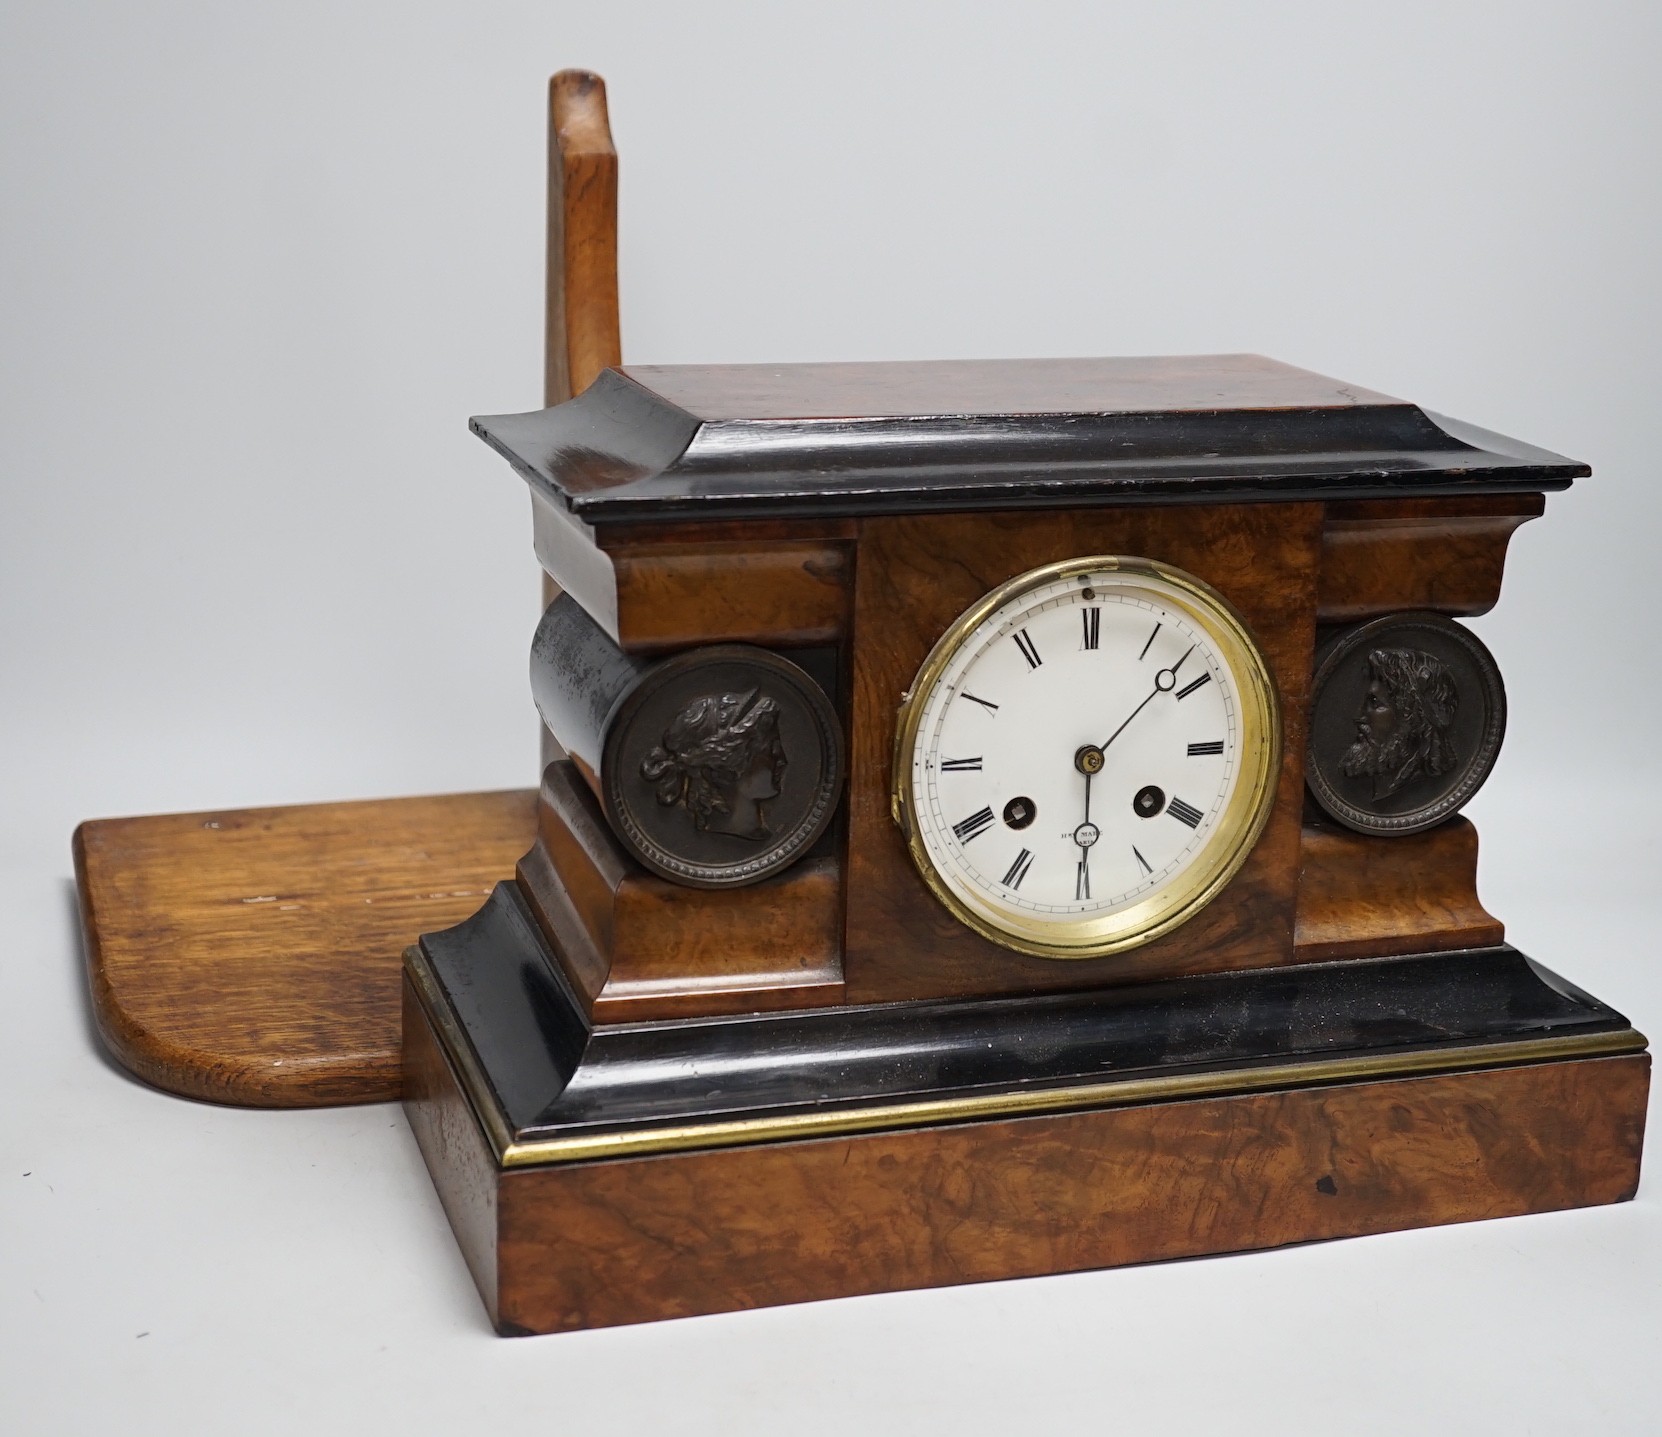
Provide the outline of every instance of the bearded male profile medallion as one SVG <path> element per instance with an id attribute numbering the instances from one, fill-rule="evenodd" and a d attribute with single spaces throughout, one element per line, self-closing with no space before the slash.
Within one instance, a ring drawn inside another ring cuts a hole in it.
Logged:
<path id="1" fill-rule="evenodd" d="M 1506 711 L 1504 687 L 1490 651 L 1469 630 L 1440 614 L 1416 612 L 1373 619 L 1329 637 L 1317 652 L 1306 754 L 1306 779 L 1312 795 L 1328 816 L 1357 831 L 1378 835 L 1408 834 L 1430 828 L 1455 813 L 1472 797 L 1491 771 L 1504 734 Z"/>

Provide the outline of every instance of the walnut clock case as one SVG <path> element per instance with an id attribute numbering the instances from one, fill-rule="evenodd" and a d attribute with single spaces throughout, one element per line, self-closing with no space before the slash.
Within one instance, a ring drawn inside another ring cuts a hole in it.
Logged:
<path id="1" fill-rule="evenodd" d="M 536 551 L 557 592 L 532 646 L 532 689 L 552 736 L 533 849 L 472 919 L 423 938 L 405 954 L 404 1101 L 456 1233 L 500 1331 L 545 1332 L 864 1292 L 1085 1268 L 1620 1200 L 1636 1186 L 1650 1058 L 1626 1019 L 1511 948 L 1475 896 L 1476 834 L 1458 812 L 1494 764 L 1506 721 L 1499 670 L 1461 620 L 1495 604 L 1509 535 L 1586 467 L 1383 396 L 1253 356 L 978 363 L 612 368 L 567 404 L 473 423 L 530 485 Z"/>

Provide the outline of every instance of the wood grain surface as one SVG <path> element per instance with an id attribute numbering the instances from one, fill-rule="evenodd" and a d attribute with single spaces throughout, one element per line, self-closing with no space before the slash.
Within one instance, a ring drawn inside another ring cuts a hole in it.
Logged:
<path id="1" fill-rule="evenodd" d="M 1522 524 L 1544 512 L 1544 493 L 1458 498 L 1336 502 L 1326 506 L 1319 599 L 1320 623 L 1351 622 L 1405 609 L 1427 609 L 1451 615 L 1471 616 L 1488 612 L 1498 601 L 1510 535 Z"/>
<path id="2" fill-rule="evenodd" d="M 836 642 L 846 634 L 852 605 L 855 523 L 848 520 L 748 521 L 696 524 L 649 524 L 594 531 L 561 519 L 541 505 L 534 507 L 538 554 L 551 581 L 547 593 L 569 592 L 626 652 L 652 654 L 703 643 L 744 642 L 774 647 L 798 647 Z"/>
<path id="3" fill-rule="evenodd" d="M 429 1021 L 406 973 L 400 984 L 400 1024 L 404 1037 L 402 1093 L 405 1108 L 458 1243 L 488 1309 L 494 1314 L 497 1307 L 498 1165 L 470 1104 L 434 1035 Z"/>
<path id="4" fill-rule="evenodd" d="M 848 800 L 850 821 L 844 966 L 849 1001 L 861 1002 L 1054 990 L 1290 961 L 1303 795 L 1304 709 L 1310 674 L 1322 508 L 1314 503 L 1119 509 L 1009 514 L 916 516 L 863 521 L 857 568 L 853 653 L 854 683 Z M 1132 554 L 1171 563 L 1213 584 L 1240 612 L 1267 656 L 1279 694 L 1284 726 L 1283 759 L 1271 819 L 1246 865 L 1218 897 L 1179 930 L 1143 947 L 1105 959 L 1057 961 L 1021 955 L 983 939 L 957 921 L 926 888 L 890 815 L 891 762 L 898 706 L 931 646 L 958 615 L 999 583 L 1042 564 L 1092 554 Z"/>
<path id="5" fill-rule="evenodd" d="M 842 899 L 841 864 L 834 856 L 807 857 L 773 878 L 735 889 L 699 889 L 677 885 L 645 871 L 623 851 L 587 784 L 568 761 L 546 769 L 539 802 L 537 843 L 517 866 L 521 890 L 574 989 L 596 1023 L 765 1011 L 838 1002 L 843 994 L 841 959 Z"/>
<path id="6" fill-rule="evenodd" d="M 854 544 L 822 532 L 833 525 L 797 525 L 768 525 L 752 537 L 741 532 L 726 539 L 696 537 L 643 540 L 634 535 L 604 536 L 602 543 L 615 572 L 618 643 L 628 652 L 650 652 L 724 642 L 742 642 L 777 647 L 803 646 L 838 642 L 846 632 L 852 603 Z"/>
<path id="7" fill-rule="evenodd" d="M 1638 1176 L 1650 1056 L 1591 1059 L 760 1146 L 516 1170 L 496 1169 L 418 1001 L 409 998 L 406 1111 L 495 1325 L 505 1335 L 562 1331 L 859 1294 L 1079 1270 L 1620 1201 L 1632 1197 Z"/>
<path id="8" fill-rule="evenodd" d="M 603 369 L 621 364 L 617 260 L 617 208 L 618 158 L 610 132 L 605 85 L 599 76 L 583 70 L 564 70 L 550 79 L 546 251 L 546 291 L 544 404 L 553 406 L 582 392 Z"/>
<path id="9" fill-rule="evenodd" d="M 76 829 L 74 849 L 91 993 L 98 1027 L 115 1057 L 148 1083 L 187 1096 L 243 1106 L 304 1107 L 392 1100 L 400 1093 L 399 973 L 402 950 L 422 933 L 450 926 L 473 914 L 533 840 L 535 793 L 512 791 L 92 821 Z"/>
<path id="10" fill-rule="evenodd" d="M 625 374 L 700 420 L 779 420 L 993 414 L 1020 415 L 1211 412 L 1223 409 L 1278 411 L 1412 408 L 1393 398 L 1256 354 L 1034 359 L 695 365 L 630 365 Z"/>
<path id="11" fill-rule="evenodd" d="M 1477 896 L 1478 831 L 1467 819 L 1457 816 L 1431 829 L 1407 836 L 1369 837 L 1327 822 L 1306 824 L 1303 830 L 1294 959 L 1314 962 L 1492 945 L 1504 940 L 1504 926 L 1484 909 Z"/>

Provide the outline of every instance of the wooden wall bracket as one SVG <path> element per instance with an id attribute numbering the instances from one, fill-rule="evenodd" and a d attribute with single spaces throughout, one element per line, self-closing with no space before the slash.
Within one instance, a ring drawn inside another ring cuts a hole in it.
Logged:
<path id="1" fill-rule="evenodd" d="M 400 1093 L 399 955 L 415 933 L 465 919 L 525 852 L 536 831 L 536 793 L 524 790 L 88 821 L 74 833 L 74 859 L 93 1014 L 108 1049 L 125 1067 L 150 1084 L 187 1097 L 247 1107 L 312 1107 L 396 1100 Z"/>

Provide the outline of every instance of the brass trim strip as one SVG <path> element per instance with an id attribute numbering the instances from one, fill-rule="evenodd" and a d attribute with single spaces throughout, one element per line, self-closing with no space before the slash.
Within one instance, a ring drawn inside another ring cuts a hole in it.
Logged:
<path id="1" fill-rule="evenodd" d="M 468 1042 L 441 997 L 424 955 L 414 946 L 406 952 L 406 969 L 467 1099 L 503 1168 L 588 1161 L 912 1128 L 948 1122 L 1039 1115 L 1126 1106 L 1164 1100 L 1237 1095 L 1275 1088 L 1466 1071 L 1568 1059 L 1639 1053 L 1647 1048 L 1646 1036 L 1631 1028 L 1601 1033 L 1473 1045 L 1457 1048 L 1271 1064 L 1258 1067 L 1089 1083 L 1062 1088 L 977 1095 L 591 1134 L 516 1143 Z"/>
<path id="2" fill-rule="evenodd" d="M 832 1111 L 690 1124 L 632 1132 L 590 1134 L 497 1146 L 503 1168 L 594 1160 L 920 1127 L 944 1122 L 1037 1115 L 1205 1096 L 1229 1096 L 1289 1085 L 1305 1086 L 1377 1078 L 1472 1070 L 1578 1057 L 1605 1056 L 1643 1051 L 1647 1040 L 1634 1029 L 1620 1031 L 1381 1056 L 1276 1064 L 1263 1067 L 1086 1084 L 1068 1088 L 939 1099 Z M 486 1124 L 495 1144 L 497 1127 Z"/>

